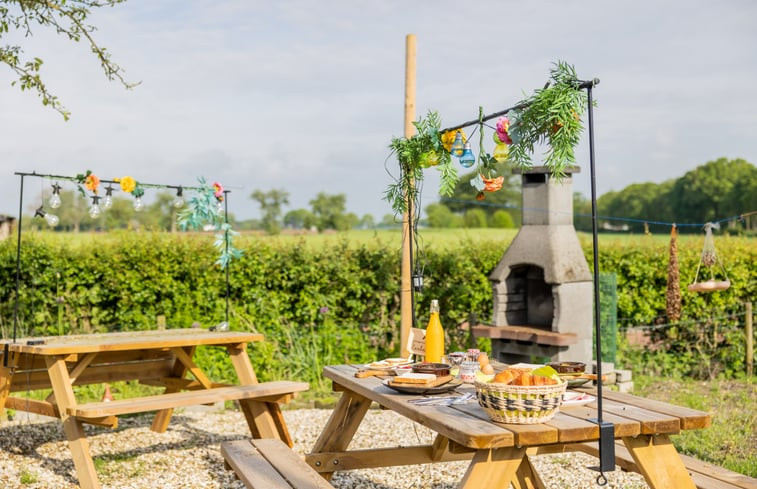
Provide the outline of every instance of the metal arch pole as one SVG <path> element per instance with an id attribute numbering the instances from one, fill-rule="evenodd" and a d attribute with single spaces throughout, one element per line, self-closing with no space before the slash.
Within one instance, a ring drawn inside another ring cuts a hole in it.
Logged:
<path id="1" fill-rule="evenodd" d="M 20 281 L 20 270 L 21 248 L 23 199 L 24 179 L 24 175 L 21 175 L 20 185 L 19 208 L 19 214 L 17 222 L 17 242 L 16 265 L 16 276 L 15 285 L 14 308 L 13 339 L 13 343 L 16 343 L 17 338 L 18 322 L 19 297 Z M 9 343 L 4 344 L 3 365 L 7 368 L 9 359 Z"/>
<path id="2" fill-rule="evenodd" d="M 607 480 L 603 473 L 613 471 L 615 467 L 614 427 L 613 423 L 603 421 L 602 376 L 601 330 L 600 319 L 599 269 L 596 179 L 595 165 L 593 107 L 592 88 L 599 82 L 598 78 L 590 81 L 581 83 L 581 87 L 587 89 L 590 166 L 591 188 L 592 230 L 593 254 L 593 266 L 595 342 L 597 370 L 597 410 L 598 416 L 596 420 L 600 430 L 599 449 L 599 467 L 600 475 L 597 480 L 603 480 L 606 485 Z"/>
<path id="3" fill-rule="evenodd" d="M 229 321 L 229 311 L 230 279 L 229 264 L 227 261 L 225 268 L 225 284 L 226 288 L 225 313 L 225 321 L 228 329 L 230 328 Z M 224 221 L 227 226 L 229 221 L 228 216 L 228 195 L 230 191 L 224 189 Z M 228 257 L 229 247 L 229 232 L 228 225 L 224 231 L 225 245 L 225 252 Z"/>

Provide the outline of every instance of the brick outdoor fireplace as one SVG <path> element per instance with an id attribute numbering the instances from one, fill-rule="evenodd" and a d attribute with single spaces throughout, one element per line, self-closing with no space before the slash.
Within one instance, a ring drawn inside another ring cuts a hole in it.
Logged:
<path id="1" fill-rule="evenodd" d="M 572 175 L 580 170 L 576 167 L 571 168 L 559 183 L 551 175 L 547 167 L 533 167 L 526 170 L 516 170 L 522 177 L 522 202 L 523 212 L 522 227 L 490 276 L 493 292 L 493 317 L 490 325 L 478 325 L 473 327 L 474 336 L 492 338 L 492 353 L 494 358 L 505 363 L 530 362 L 533 357 L 549 357 L 553 361 L 569 360 L 590 363 L 592 358 L 593 294 L 592 277 L 573 225 L 573 206 Z"/>

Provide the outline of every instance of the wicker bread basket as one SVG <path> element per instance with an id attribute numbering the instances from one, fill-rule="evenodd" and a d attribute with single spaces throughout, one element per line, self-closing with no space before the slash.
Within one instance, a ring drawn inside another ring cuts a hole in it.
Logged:
<path id="1" fill-rule="evenodd" d="M 561 378 L 560 383 L 554 385 L 534 386 L 520 386 L 494 382 L 490 383 L 475 382 L 478 401 L 493 421 L 504 423 L 523 424 L 534 424 L 548 422 L 559 409 L 568 383 Z"/>

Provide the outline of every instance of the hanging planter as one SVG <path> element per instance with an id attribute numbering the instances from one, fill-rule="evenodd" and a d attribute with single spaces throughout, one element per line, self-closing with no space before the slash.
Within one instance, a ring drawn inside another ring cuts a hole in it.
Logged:
<path id="1" fill-rule="evenodd" d="M 724 290 L 728 289 L 731 284 L 728 278 L 725 270 L 717 254 L 714 244 L 714 240 L 711 229 L 719 227 L 717 224 L 709 223 L 704 225 L 705 233 L 705 238 L 703 248 L 693 284 L 688 285 L 687 289 L 692 292 L 710 292 Z M 700 282 L 699 277 L 700 271 L 703 267 L 710 272 L 710 278 Z M 716 264 L 722 274 L 721 280 L 719 280 L 715 273 L 717 269 Z"/>

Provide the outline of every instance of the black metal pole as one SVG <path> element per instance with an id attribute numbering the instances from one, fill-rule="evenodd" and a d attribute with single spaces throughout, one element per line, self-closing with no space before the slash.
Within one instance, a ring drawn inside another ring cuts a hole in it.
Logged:
<path id="1" fill-rule="evenodd" d="M 579 86 L 587 89 L 588 115 L 589 151 L 591 186 L 592 232 L 593 254 L 594 310 L 596 360 L 597 382 L 597 410 L 598 416 L 596 421 L 600 428 L 599 453 L 599 468 L 600 474 L 596 481 L 601 485 L 605 485 L 607 480 L 603 473 L 614 470 L 615 464 L 614 439 L 614 424 L 603 421 L 602 374 L 601 334 L 600 313 L 599 274 L 598 241 L 597 206 L 595 161 L 593 119 L 593 105 L 592 88 L 599 82 L 598 78 L 587 82 L 582 82 Z"/>
<path id="2" fill-rule="evenodd" d="M 20 270 L 21 248 L 22 219 L 23 203 L 24 175 L 21 174 L 19 204 L 19 213 L 17 223 L 17 242 L 16 265 L 16 278 L 15 282 L 13 335 L 13 343 L 16 343 L 18 326 L 19 293 L 20 287 Z M 9 343 L 5 343 L 3 354 L 3 366 L 6 367 L 9 365 Z"/>
<path id="3" fill-rule="evenodd" d="M 15 297 L 14 310 L 14 318 L 13 343 L 15 343 L 17 338 L 19 300 L 20 281 L 21 259 L 21 247 L 22 227 L 23 205 L 24 175 L 21 174 L 19 204 L 19 214 L 17 224 L 17 242 L 16 265 Z"/>
<path id="4" fill-rule="evenodd" d="M 410 291 L 411 301 L 411 327 L 413 328 L 417 327 L 415 296 L 415 280 L 413 256 L 413 229 L 414 225 L 413 212 L 413 200 L 412 191 L 409 191 L 407 197 L 408 244 L 409 248 L 408 250 L 409 260 L 408 264 L 411 277 Z M 409 172 L 406 173 L 407 178 L 411 178 Z"/>
<path id="5" fill-rule="evenodd" d="M 230 328 L 229 321 L 229 313 L 230 279 L 229 264 L 227 261 L 225 268 L 225 284 L 226 288 L 225 317 L 227 328 Z M 224 221 L 228 226 L 228 195 L 230 191 L 224 189 Z M 225 252 L 228 258 L 229 244 L 229 231 L 227 226 L 225 230 Z"/>

